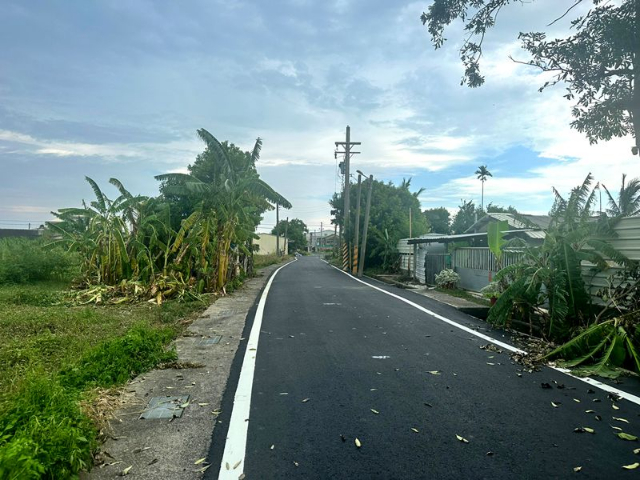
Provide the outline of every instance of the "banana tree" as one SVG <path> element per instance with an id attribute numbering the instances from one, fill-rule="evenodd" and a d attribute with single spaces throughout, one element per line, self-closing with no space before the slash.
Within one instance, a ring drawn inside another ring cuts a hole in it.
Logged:
<path id="1" fill-rule="evenodd" d="M 231 244 L 238 240 L 240 232 L 249 228 L 255 229 L 260 217 L 255 212 L 273 209 L 273 204 L 278 204 L 286 208 L 291 208 L 291 204 L 259 177 L 254 165 L 259 158 L 262 142 L 258 137 L 251 153 L 244 155 L 235 155 L 231 157 L 227 154 L 228 149 L 206 130 L 200 129 L 197 133 L 207 146 L 202 161 L 199 165 L 190 166 L 191 174 L 166 174 L 155 176 L 157 180 L 172 183 L 172 188 L 166 188 L 169 193 L 186 196 L 191 196 L 201 201 L 204 212 L 216 212 L 217 223 L 216 232 L 216 241 L 217 249 L 215 261 L 216 269 L 216 289 L 223 289 L 227 280 L 231 251 Z M 203 178 L 196 176 L 194 172 L 202 174 Z M 201 167 L 206 164 L 206 169 Z"/>

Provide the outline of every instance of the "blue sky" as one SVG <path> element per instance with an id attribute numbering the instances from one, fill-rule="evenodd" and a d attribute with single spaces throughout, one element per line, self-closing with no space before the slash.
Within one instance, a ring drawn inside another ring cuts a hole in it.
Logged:
<path id="1" fill-rule="evenodd" d="M 83 176 L 90 176 L 116 197 L 107 182 L 110 177 L 119 178 L 132 193 L 157 194 L 156 174 L 184 170 L 204 147 L 194 134 L 199 127 L 249 150 L 258 135 L 265 141 L 259 167 L 261 176 L 295 205 L 281 215 L 302 218 L 313 230 L 330 223 L 328 201 L 337 185 L 334 142 L 343 139 L 345 126 L 351 125 L 353 139 L 362 142 L 361 154 L 353 158 L 353 166 L 382 179 L 397 182 L 412 176 L 412 187 L 426 189 L 420 197 L 423 208 L 442 206 L 453 209 L 464 199 L 480 202 L 480 184 L 472 173 L 484 163 L 494 175 L 485 185 L 485 202 L 514 206 L 527 213 L 546 213 L 552 201 L 551 186 L 566 192 L 591 172 L 611 189 L 618 187 L 621 174 L 640 176 L 640 163 L 630 153 L 631 139 L 621 139 L 593 146 L 569 128 L 571 103 L 562 99 L 562 87 L 537 93 L 544 76 L 507 58 L 509 54 L 523 58 L 516 39 L 518 31 L 542 30 L 566 9 L 564 2 L 516 3 L 502 13 L 497 27 L 487 38 L 483 69 L 487 84 L 476 90 L 458 85 L 463 71 L 457 56 L 461 36 L 460 27 L 448 29 L 446 47 L 435 52 L 418 17 L 431 1 L 411 2 L 380 0 L 181 1 L 4 1 L 0 30 L 0 229 L 50 219 L 49 210 L 78 205 L 93 195 Z M 553 25 L 552 34 L 565 35 L 569 21 Z M 269 229 L 275 221 L 274 213 L 266 213 L 261 230 Z"/>

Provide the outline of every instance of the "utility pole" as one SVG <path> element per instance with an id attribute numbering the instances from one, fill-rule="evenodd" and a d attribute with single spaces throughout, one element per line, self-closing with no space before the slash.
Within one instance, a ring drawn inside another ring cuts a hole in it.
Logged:
<path id="1" fill-rule="evenodd" d="M 357 203 L 355 220 L 356 220 L 355 230 L 355 234 L 354 251 L 352 273 L 357 276 L 358 270 L 358 251 L 359 237 L 360 215 L 361 193 L 361 179 L 362 175 L 358 173 Z"/>
<path id="2" fill-rule="evenodd" d="M 320 240 L 321 247 L 322 246 L 324 246 L 323 237 L 323 223 L 321 220 Z"/>
<path id="3" fill-rule="evenodd" d="M 286 250 L 287 255 L 288 253 L 288 218 L 287 216 L 286 221 L 285 227 L 284 244 L 283 251 Z"/>
<path id="4" fill-rule="evenodd" d="M 278 228 L 279 220 L 279 205 L 280 204 L 276 203 L 276 256 L 280 256 L 279 237 L 279 232 Z"/>
<path id="5" fill-rule="evenodd" d="M 335 157 L 339 154 L 344 154 L 344 169 L 345 181 L 343 195 L 344 204 L 343 221 L 343 237 L 346 244 L 346 257 L 345 255 L 346 265 L 343 261 L 343 269 L 348 271 L 351 264 L 351 252 L 349 246 L 349 228 L 350 206 L 350 159 L 351 155 L 361 153 L 351 151 L 352 146 L 361 144 L 361 142 L 351 142 L 350 131 L 350 126 L 346 126 L 346 142 L 335 142 L 336 148 Z M 345 147 L 343 152 L 337 151 L 340 146 Z"/>
<path id="6" fill-rule="evenodd" d="M 366 245 L 370 210 L 371 198 L 373 183 L 373 175 L 369 175 L 369 188 L 367 198 L 367 202 L 365 210 L 365 214 L 363 230 L 363 235 L 361 247 L 360 252 L 360 261 L 358 265 L 358 272 L 357 276 L 362 278 L 363 272 L 364 262 L 366 250 Z"/>
<path id="7" fill-rule="evenodd" d="M 412 238 L 412 210 L 410 206 L 409 209 L 409 237 Z"/>

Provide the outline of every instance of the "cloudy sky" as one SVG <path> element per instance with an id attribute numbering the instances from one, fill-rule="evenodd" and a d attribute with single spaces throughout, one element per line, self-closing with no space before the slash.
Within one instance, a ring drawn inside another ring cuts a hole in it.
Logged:
<path id="1" fill-rule="evenodd" d="M 435 52 L 419 17 L 431 1 L 347 0 L 163 0 L 38 1 L 4 0 L 0 22 L 0 228 L 24 226 L 52 218 L 47 212 L 93 199 L 84 175 L 94 178 L 111 196 L 117 193 L 106 183 L 111 176 L 120 179 L 131 192 L 155 196 L 158 186 L 154 174 L 183 170 L 204 147 L 194 132 L 203 126 L 221 140 L 227 139 L 248 150 L 259 135 L 265 141 L 258 172 L 295 205 L 281 215 L 303 219 L 313 230 L 330 223 L 328 200 L 339 185 L 333 142 L 343 140 L 346 125 L 351 125 L 352 139 L 363 143 L 352 165 L 381 179 L 397 182 L 412 177 L 412 186 L 426 188 L 420 198 L 423 208 L 456 207 L 462 199 L 480 202 L 480 185 L 473 172 L 484 163 L 494 175 L 485 185 L 485 202 L 515 206 L 523 212 L 544 213 L 550 208 L 552 185 L 566 193 L 590 172 L 612 189 L 618 187 L 622 173 L 640 176 L 640 162 L 630 154 L 631 138 L 590 146 L 581 135 L 569 129 L 571 103 L 562 98 L 562 86 L 539 94 L 536 89 L 544 80 L 536 71 L 509 61 L 508 55 L 526 59 L 516 40 L 518 31 L 543 30 L 573 2 L 515 3 L 501 13 L 497 28 L 488 35 L 483 63 L 486 85 L 476 90 L 458 85 L 463 71 L 457 55 L 461 37 L 460 24 L 448 30 L 446 47 Z M 552 34 L 565 35 L 569 22 L 554 24 Z M 260 230 L 271 229 L 276 216 L 268 212 Z"/>

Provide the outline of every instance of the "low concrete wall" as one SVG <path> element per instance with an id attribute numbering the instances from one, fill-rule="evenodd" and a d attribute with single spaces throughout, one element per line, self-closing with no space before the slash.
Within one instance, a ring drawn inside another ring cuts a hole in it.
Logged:
<path id="1" fill-rule="evenodd" d="M 489 283 L 488 271 L 456 267 L 455 270 L 460 276 L 460 281 L 458 286 L 466 290 L 478 292 Z"/>

